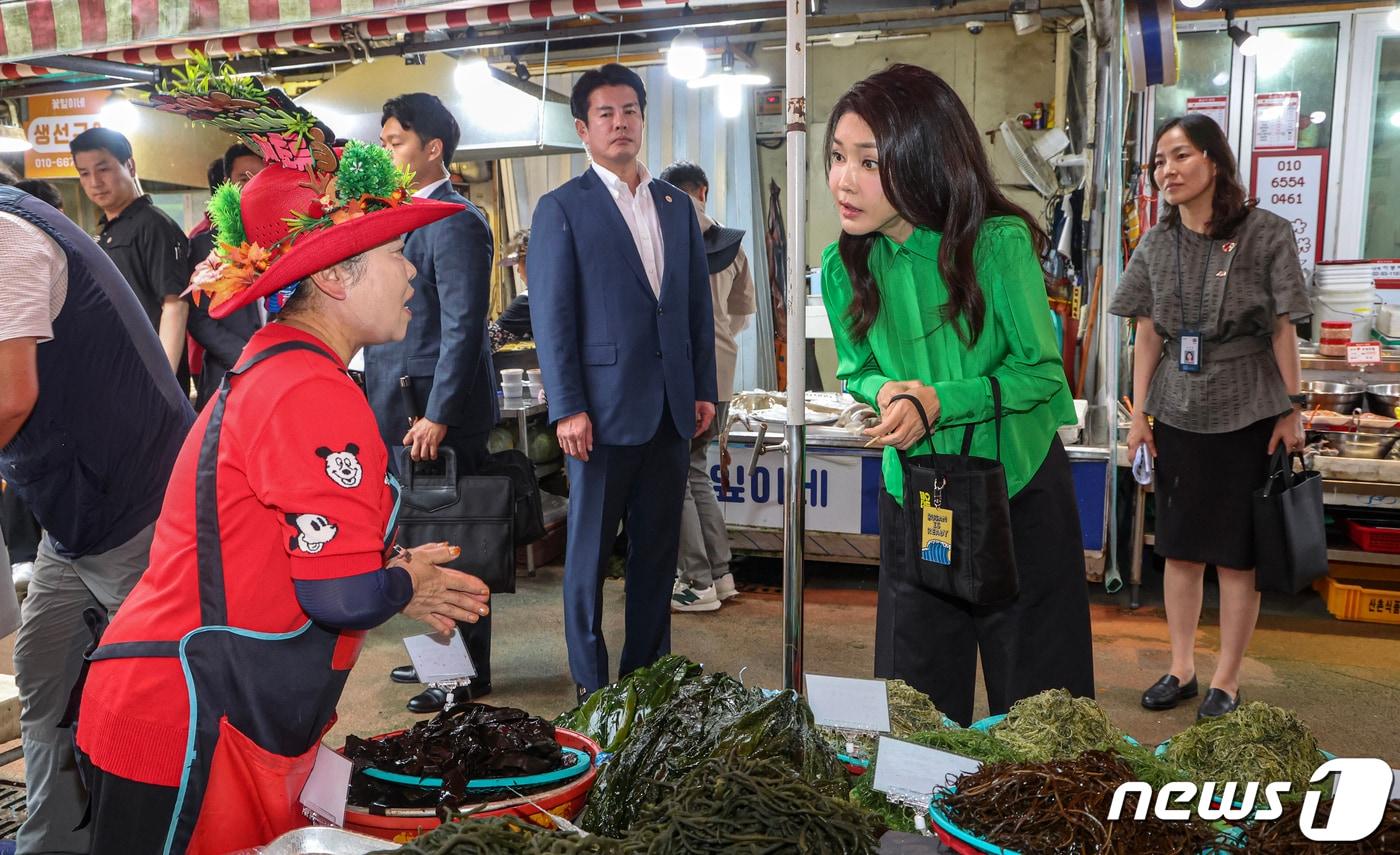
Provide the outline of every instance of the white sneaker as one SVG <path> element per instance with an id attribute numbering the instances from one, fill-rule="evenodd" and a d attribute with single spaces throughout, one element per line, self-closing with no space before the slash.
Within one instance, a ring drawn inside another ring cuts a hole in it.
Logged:
<path id="1" fill-rule="evenodd" d="M 672 611 L 681 612 L 704 612 L 718 610 L 721 605 L 714 586 L 701 589 L 696 589 L 679 579 L 675 582 L 671 604 Z"/>
<path id="2" fill-rule="evenodd" d="M 722 576 L 718 577 L 714 580 L 714 586 L 718 599 L 722 602 L 726 601 L 740 594 L 736 587 L 732 573 L 727 573 Z"/>

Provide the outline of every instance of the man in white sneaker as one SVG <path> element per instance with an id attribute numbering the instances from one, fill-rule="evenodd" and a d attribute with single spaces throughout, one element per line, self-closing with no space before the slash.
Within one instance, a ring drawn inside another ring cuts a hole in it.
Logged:
<path id="1" fill-rule="evenodd" d="M 718 399 L 715 420 L 707 431 L 692 441 L 688 485 L 683 508 L 678 573 L 670 605 L 675 612 L 699 612 L 719 610 L 722 602 L 738 595 L 730 569 L 731 554 L 726 528 L 708 465 L 708 447 L 723 428 L 733 390 L 737 356 L 736 337 L 756 311 L 755 288 L 747 258 L 741 246 L 744 231 L 721 226 L 706 213 L 709 186 L 707 175 L 698 164 L 682 161 L 665 168 L 661 179 L 681 189 L 691 197 L 706 246 L 714 319 Z"/>

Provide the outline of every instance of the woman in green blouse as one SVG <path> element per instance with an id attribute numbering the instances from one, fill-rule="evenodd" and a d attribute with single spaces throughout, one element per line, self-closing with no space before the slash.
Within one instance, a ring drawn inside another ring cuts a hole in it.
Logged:
<path id="1" fill-rule="evenodd" d="M 843 235 L 823 252 L 822 291 L 838 353 L 838 374 L 854 396 L 878 408 L 883 421 L 867 432 L 885 448 L 880 512 L 881 560 L 875 671 L 881 677 L 902 679 L 930 696 L 944 714 L 964 724 L 970 722 L 979 651 L 992 714 L 1004 713 L 1014 701 L 1052 687 L 1091 697 L 1094 690 L 1090 625 L 1080 527 L 1069 462 L 1055 430 L 1076 420 L 1054 334 L 1038 255 L 1046 236 L 1029 214 L 1006 199 L 995 184 L 978 132 L 960 99 L 942 79 L 919 66 L 895 65 L 856 84 L 836 102 L 827 131 L 829 187 L 839 210 Z M 903 479 L 897 451 L 959 453 L 965 426 L 974 425 L 973 456 L 997 458 L 990 379 L 1001 386 L 1003 421 L 1000 458 L 1006 470 L 1020 594 L 1002 606 L 977 606 L 934 592 L 923 583 L 908 548 L 902 504 Z M 935 429 L 931 444 L 913 404 L 890 399 L 901 394 L 917 396 Z"/>

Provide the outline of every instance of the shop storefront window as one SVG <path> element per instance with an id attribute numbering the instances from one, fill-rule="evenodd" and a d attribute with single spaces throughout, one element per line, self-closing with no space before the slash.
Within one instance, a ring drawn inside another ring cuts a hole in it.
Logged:
<path id="1" fill-rule="evenodd" d="M 1373 109 L 1371 113 L 1371 130 L 1363 254 L 1366 258 L 1389 258 L 1400 257 L 1400 184 L 1400 36 L 1383 37 L 1377 54 Z"/>
<path id="2" fill-rule="evenodd" d="M 1297 148 L 1329 148 L 1333 123 L 1331 119 L 1335 93 L 1339 26 L 1333 23 L 1282 27 L 1263 27 L 1258 33 L 1263 44 L 1256 58 L 1255 93 L 1260 94 L 1297 92 L 1302 95 L 1298 111 Z"/>
<path id="3" fill-rule="evenodd" d="M 1154 134 L 1166 122 L 1189 111 L 1208 112 L 1228 126 L 1228 101 L 1231 85 L 1231 41 L 1224 31 L 1184 32 L 1178 36 L 1179 53 L 1178 60 L 1179 76 L 1176 86 L 1154 86 Z"/>

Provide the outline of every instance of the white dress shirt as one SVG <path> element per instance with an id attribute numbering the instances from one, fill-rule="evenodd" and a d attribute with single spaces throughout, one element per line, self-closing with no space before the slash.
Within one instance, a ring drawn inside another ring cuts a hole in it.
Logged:
<path id="1" fill-rule="evenodd" d="M 662 279 L 664 275 L 664 247 L 658 213 L 649 186 L 653 178 L 639 160 L 637 164 L 641 181 L 635 194 L 621 178 L 595 162 L 591 166 L 602 180 L 614 199 L 631 233 L 653 292 L 659 299 Z"/>
<path id="2" fill-rule="evenodd" d="M 426 198 L 432 195 L 436 191 L 439 186 L 450 181 L 450 176 L 446 176 L 440 179 L 422 187 L 413 193 L 413 198 Z"/>

